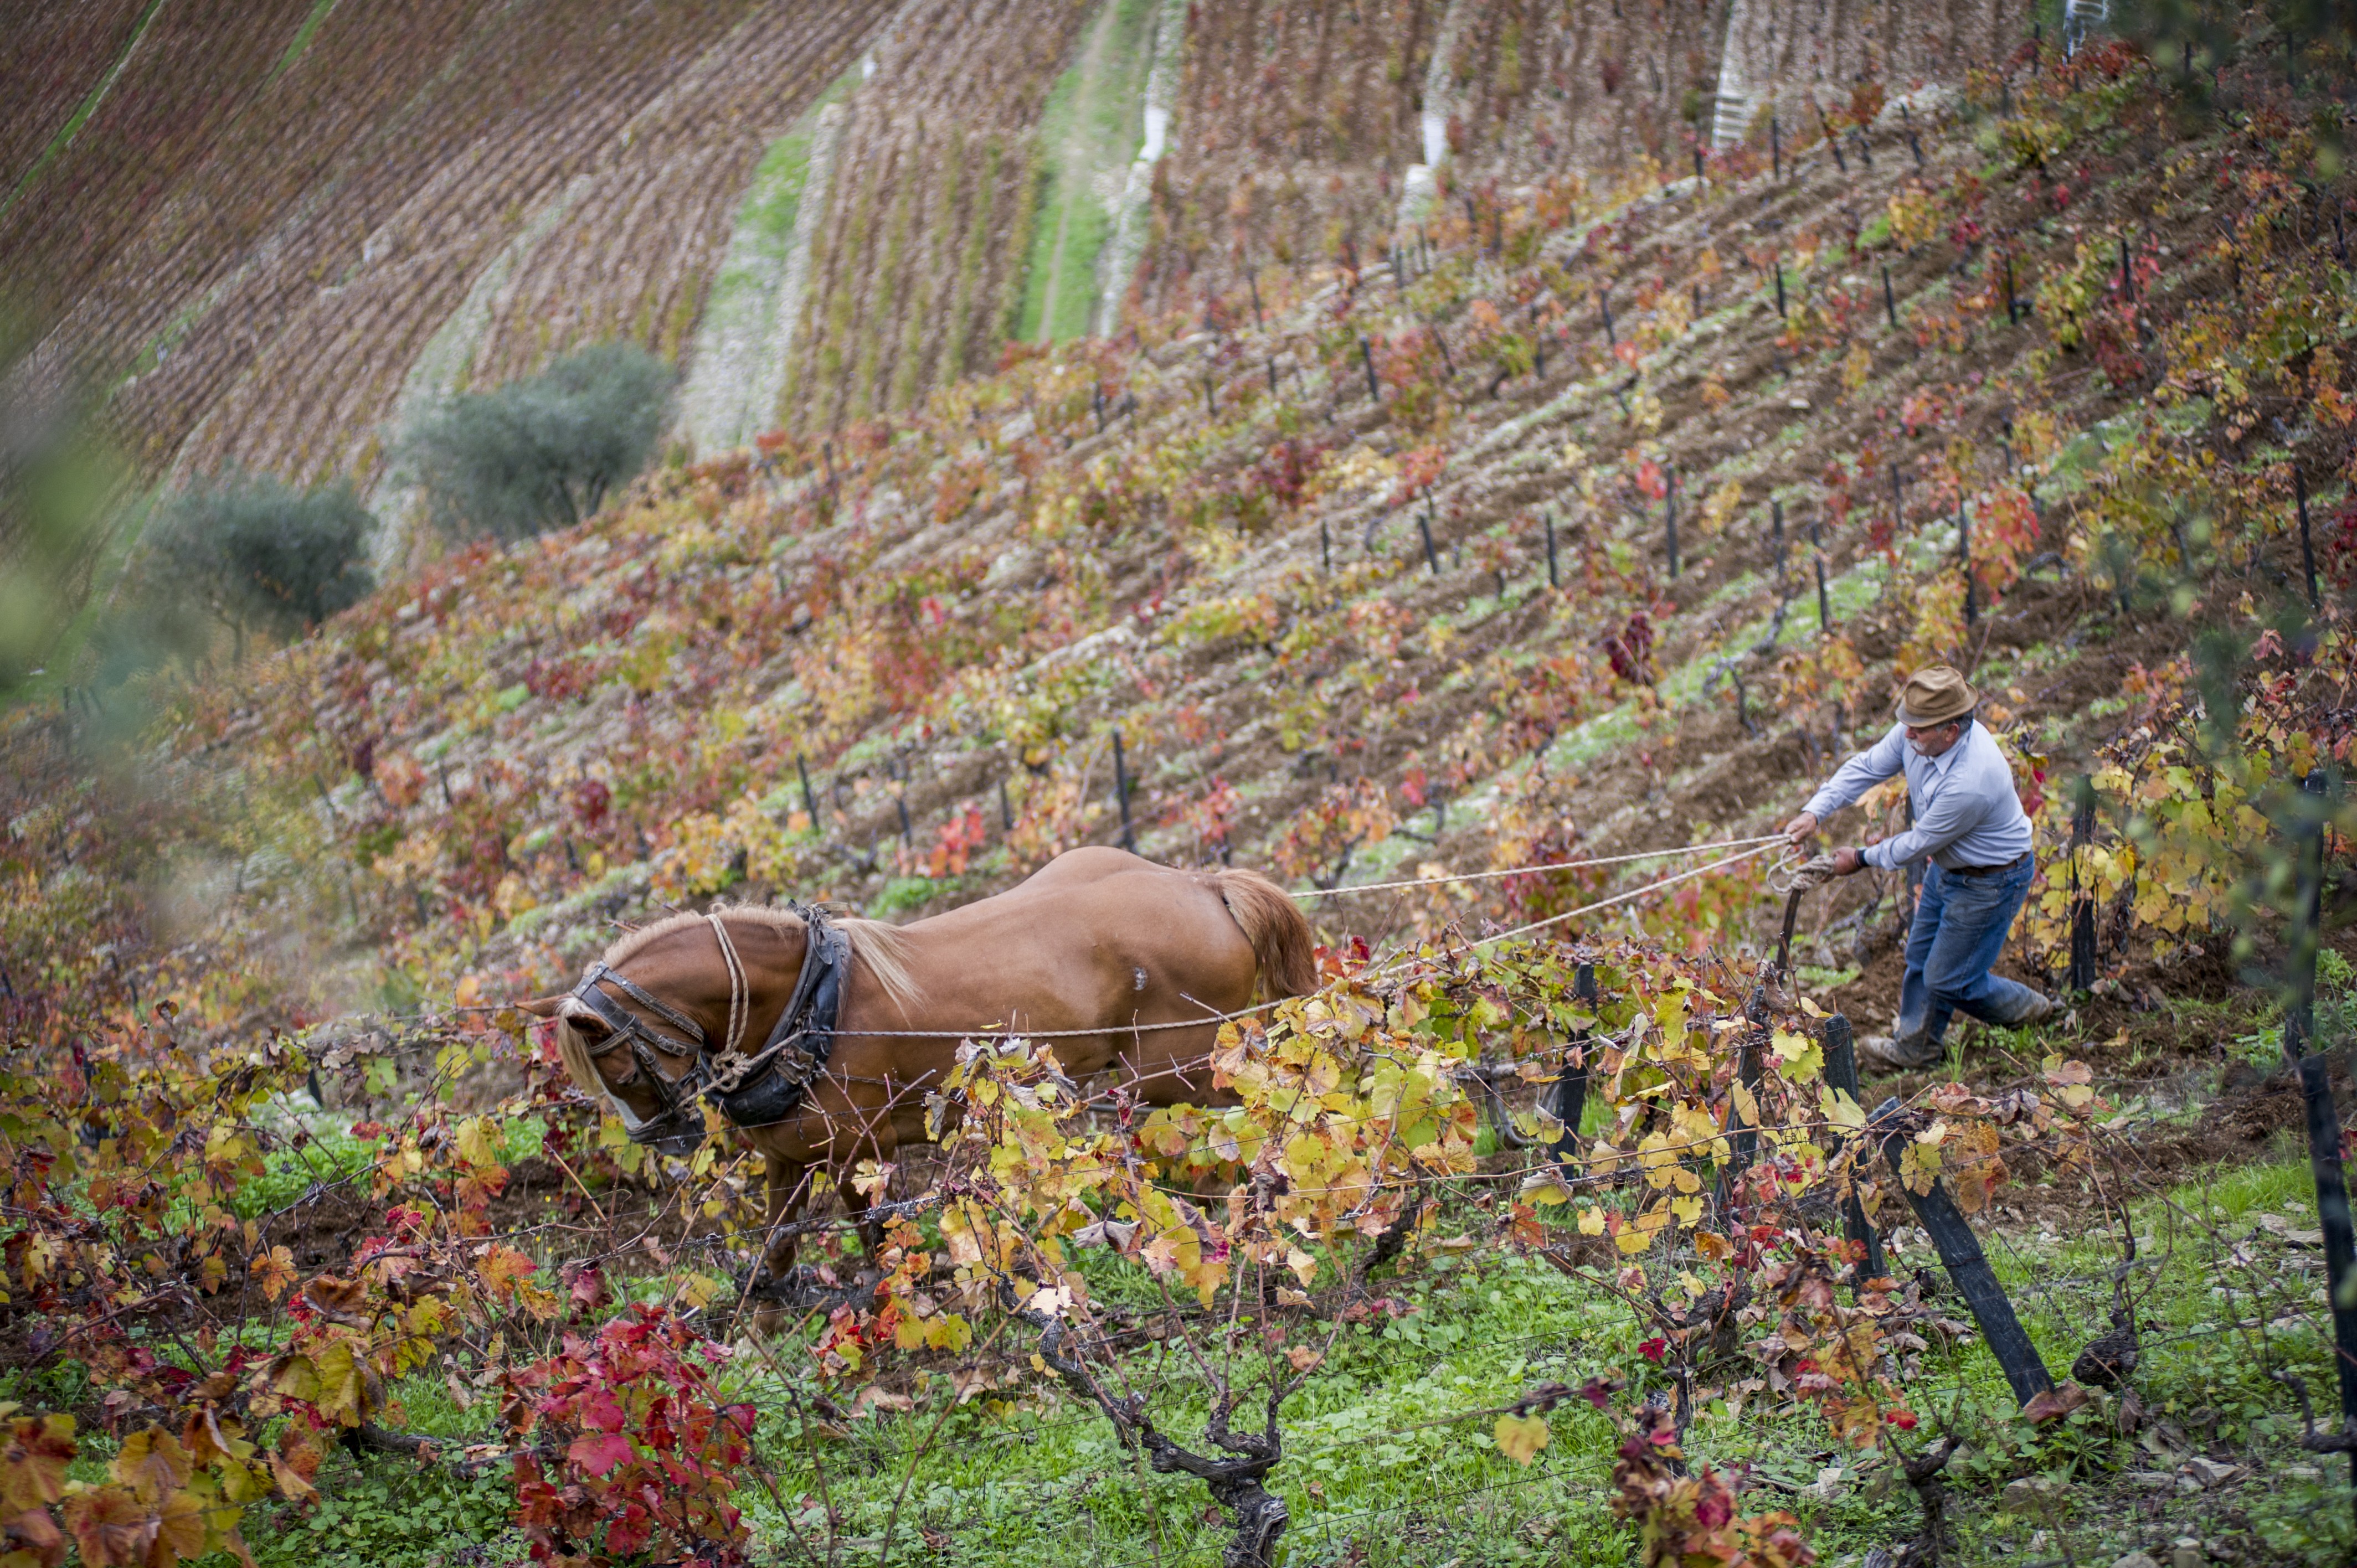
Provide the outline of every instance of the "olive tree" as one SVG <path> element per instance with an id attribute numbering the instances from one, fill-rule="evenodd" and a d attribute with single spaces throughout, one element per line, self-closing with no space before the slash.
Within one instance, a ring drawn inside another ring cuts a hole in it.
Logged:
<path id="1" fill-rule="evenodd" d="M 581 521 L 642 468 L 657 446 L 673 380 L 672 368 L 636 345 L 608 341 L 557 359 L 538 374 L 484 392 L 454 394 L 432 409 L 403 438 L 403 456 L 426 496 L 434 525 L 446 534 L 511 541 Z"/>
<path id="2" fill-rule="evenodd" d="M 162 502 L 151 532 L 152 547 L 142 577 L 141 598 L 150 615 L 198 604 L 234 630 L 241 654 L 248 632 L 284 637 L 298 635 L 365 596 L 375 585 L 366 560 L 367 539 L 376 523 L 347 479 L 300 490 L 273 477 L 231 473 L 182 490 Z"/>

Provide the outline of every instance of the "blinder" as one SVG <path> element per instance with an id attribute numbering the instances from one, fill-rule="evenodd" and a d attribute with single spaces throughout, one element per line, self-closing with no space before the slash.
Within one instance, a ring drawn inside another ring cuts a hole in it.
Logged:
<path id="1" fill-rule="evenodd" d="M 610 1087 L 628 1088 L 645 1077 L 661 1107 L 655 1115 L 641 1121 L 624 1114 L 630 1141 L 673 1155 L 690 1154 L 704 1141 L 705 1126 L 697 1098 L 710 1100 L 736 1126 L 750 1129 L 779 1122 L 791 1114 L 827 1063 L 850 964 L 849 937 L 816 908 L 794 906 L 805 922 L 805 953 L 795 988 L 759 1052 L 748 1058 L 726 1051 L 716 1059 L 699 1025 L 601 961 L 591 965 L 570 995 L 608 1026 L 611 1036 L 589 1053 L 600 1058 L 627 1045 L 632 1055 L 631 1075 Z M 609 983 L 686 1036 L 665 1036 L 626 1009 L 599 987 Z M 663 1077 L 656 1052 L 691 1058 L 689 1067 L 675 1079 Z"/>

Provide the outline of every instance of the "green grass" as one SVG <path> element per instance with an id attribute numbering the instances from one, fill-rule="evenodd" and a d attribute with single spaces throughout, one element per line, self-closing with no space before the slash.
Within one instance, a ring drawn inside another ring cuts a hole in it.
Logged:
<path id="1" fill-rule="evenodd" d="M 1151 61 L 1149 40 L 1153 7 L 1148 0 L 1106 0 L 1083 38 L 1078 60 L 1054 82 L 1043 105 L 1038 134 L 1043 156 L 1038 220 L 1028 245 L 1021 298 L 1011 334 L 1023 340 L 1068 340 L 1089 333 L 1098 299 L 1096 263 L 1114 228 L 1103 188 L 1114 188 L 1143 141 L 1143 93 Z"/>
<path id="2" fill-rule="evenodd" d="M 796 120 L 788 131 L 770 143 L 750 178 L 731 234 L 748 232 L 757 237 L 759 252 L 768 259 L 781 258 L 792 241 L 808 178 L 809 164 L 819 111 L 845 98 L 858 84 L 856 67 L 838 76 Z M 745 271 L 724 268 L 715 279 L 710 304 L 718 305 L 758 285 L 758 279 Z"/>
<path id="3" fill-rule="evenodd" d="M 1285 1409 L 1286 1459 L 1274 1479 L 1291 1509 L 1294 1560 L 1328 1561 L 1361 1535 L 1379 1547 L 1372 1563 L 1437 1562 L 1414 1529 L 1403 1536 L 1368 1528 L 1406 1507 L 1489 1508 L 1501 1530 L 1470 1562 L 1555 1561 L 1573 1541 L 1615 1563 L 1625 1551 L 1599 1499 L 1616 1439 L 1608 1422 L 1583 1404 L 1555 1412 L 1553 1442 L 1527 1471 L 1496 1450 L 1488 1419 L 1433 1423 L 1454 1412 L 1507 1403 L 1537 1380 L 1578 1381 L 1609 1369 L 1621 1336 L 1618 1304 L 1566 1291 L 1551 1270 L 1517 1259 L 1479 1268 L 1441 1257 L 1388 1290 L 1413 1310 L 1398 1321 L 1346 1328 L 1328 1363 Z M 1202 1519 L 1208 1494 L 1192 1478 L 1137 1473 L 1102 1418 L 1056 1391 L 1034 1387 L 1017 1399 L 979 1401 L 948 1415 L 917 1466 L 894 1544 L 896 1561 L 926 1557 L 920 1529 L 952 1539 L 952 1563 L 1120 1563 L 1158 1553 L 1166 1564 L 1215 1563 L 1227 1531 Z M 783 1496 L 814 1495 L 821 1466 L 853 1555 L 874 1554 L 911 1458 L 939 1414 L 938 1408 L 854 1424 L 850 1438 L 825 1445 L 815 1463 L 783 1437 L 770 1441 L 789 1477 Z M 1176 1348 L 1132 1359 L 1138 1387 L 1157 1388 L 1153 1419 L 1180 1441 L 1198 1446 L 1209 1402 L 1201 1387 L 1178 1369 Z M 1099 1300 L 1154 1301 L 1136 1271 L 1095 1253 L 1082 1263 Z M 758 1502 L 749 1512 L 765 1531 L 783 1526 L 774 1510 Z M 1547 1533 L 1522 1529 L 1528 1520 L 1547 1520 Z"/>
<path id="4" fill-rule="evenodd" d="M 329 1447 L 314 1480 L 323 1498 L 315 1509 L 301 1511 L 274 1501 L 259 1505 L 247 1516 L 242 1530 L 262 1568 L 487 1568 L 528 1562 L 528 1546 L 512 1528 L 514 1487 L 503 1466 L 464 1477 L 447 1469 Z M 438 1380 L 419 1376 L 403 1380 L 396 1391 L 413 1431 L 447 1439 L 480 1440 L 490 1435 L 492 1402 L 485 1399 L 462 1413 Z"/>
<path id="5" fill-rule="evenodd" d="M 67 147 L 102 102 L 163 5 L 164 0 L 151 0 L 105 75 L 13 186 L 5 199 L 0 200 L 0 214 L 5 214 Z"/>
<path id="6" fill-rule="evenodd" d="M 313 5 L 286 50 L 275 66 L 264 84 L 265 88 L 296 62 L 307 49 L 319 27 L 339 0 L 314 0 Z"/>

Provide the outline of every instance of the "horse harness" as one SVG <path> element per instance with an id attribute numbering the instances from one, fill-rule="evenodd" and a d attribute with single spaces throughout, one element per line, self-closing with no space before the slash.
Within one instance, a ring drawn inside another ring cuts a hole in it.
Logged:
<path id="1" fill-rule="evenodd" d="M 717 1052 L 696 1022 L 601 961 L 591 964 L 570 995 L 612 1031 L 605 1042 L 588 1050 L 594 1059 L 628 1046 L 633 1058 L 630 1076 L 610 1085 L 624 1089 L 646 1079 L 661 1107 L 655 1115 L 629 1126 L 630 1141 L 678 1155 L 692 1150 L 705 1135 L 697 1097 L 716 1104 L 733 1124 L 748 1129 L 777 1123 L 791 1114 L 827 1064 L 850 967 L 850 939 L 817 908 L 789 905 L 805 922 L 805 953 L 794 989 L 759 1051 L 747 1057 L 740 1050 L 750 1000 L 744 969 L 718 911 L 707 916 L 730 977 L 728 1037 Z M 602 986 L 610 985 L 679 1032 L 667 1035 L 620 1005 Z M 691 1058 L 688 1069 L 673 1079 L 663 1077 L 657 1052 Z"/>

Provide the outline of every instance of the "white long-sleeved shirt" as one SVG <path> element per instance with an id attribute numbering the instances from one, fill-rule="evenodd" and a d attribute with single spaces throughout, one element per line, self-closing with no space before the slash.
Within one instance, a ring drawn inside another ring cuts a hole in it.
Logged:
<path id="1" fill-rule="evenodd" d="M 1886 870 L 1904 865 L 1926 854 L 1943 869 L 2007 865 L 2032 847 L 2032 827 L 2021 806 L 2009 765 L 1994 737 L 1975 720 L 1948 750 L 1936 758 L 1923 757 L 1907 743 L 1904 725 L 1895 725 L 1874 746 L 1849 758 L 1817 791 L 1805 809 L 1821 821 L 1859 799 L 1873 786 L 1903 770 L 1914 808 L 1914 823 L 1908 831 L 1861 850 L 1864 864 Z"/>

